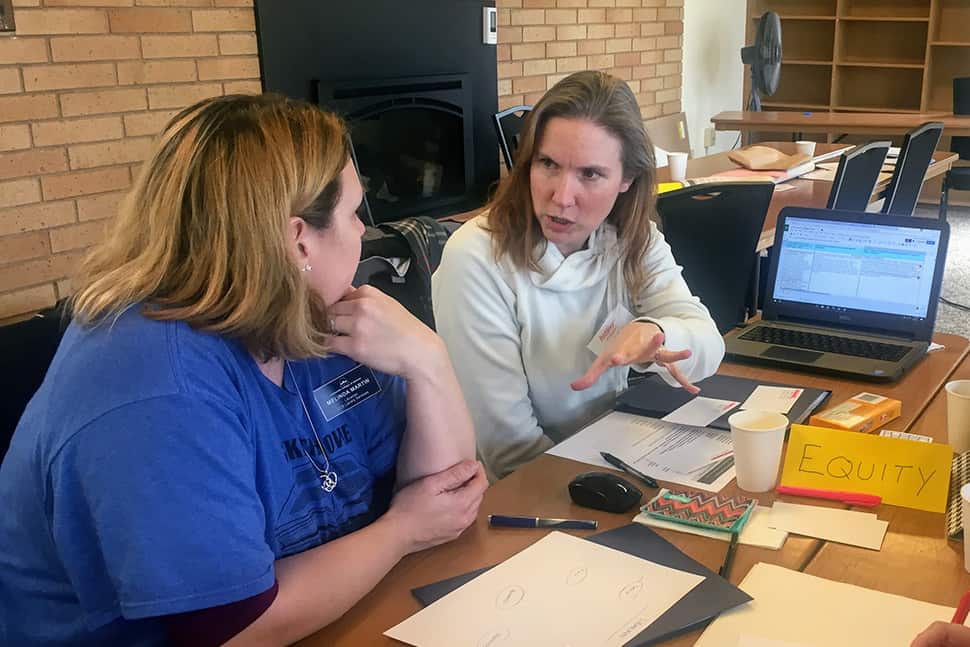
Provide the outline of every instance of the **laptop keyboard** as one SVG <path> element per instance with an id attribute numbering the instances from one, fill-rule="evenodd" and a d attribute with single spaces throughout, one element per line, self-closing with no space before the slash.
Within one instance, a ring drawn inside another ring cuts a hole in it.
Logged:
<path id="1" fill-rule="evenodd" d="M 905 356 L 911 347 L 841 337 L 830 335 L 764 326 L 757 326 L 739 336 L 741 340 L 750 341 L 844 355 L 894 362 Z"/>

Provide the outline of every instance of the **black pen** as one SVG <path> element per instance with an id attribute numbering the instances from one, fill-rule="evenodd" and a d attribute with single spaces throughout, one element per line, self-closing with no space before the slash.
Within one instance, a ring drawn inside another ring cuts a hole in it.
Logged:
<path id="1" fill-rule="evenodd" d="M 601 451 L 600 453 L 604 460 L 619 469 L 630 474 L 645 483 L 648 487 L 655 488 L 659 488 L 659 484 L 652 478 L 641 472 L 617 457 L 605 451 Z"/>
<path id="2" fill-rule="evenodd" d="M 730 541 L 724 562 L 719 570 L 719 575 L 725 579 L 729 578 L 731 568 L 738 543 L 739 537 L 739 532 L 732 532 Z"/>
<path id="3" fill-rule="evenodd" d="M 493 527 L 542 528 L 578 529 L 587 530 L 596 530 L 599 523 L 595 520 L 588 520 L 534 517 L 513 515 L 490 514 L 488 517 L 489 525 Z"/>

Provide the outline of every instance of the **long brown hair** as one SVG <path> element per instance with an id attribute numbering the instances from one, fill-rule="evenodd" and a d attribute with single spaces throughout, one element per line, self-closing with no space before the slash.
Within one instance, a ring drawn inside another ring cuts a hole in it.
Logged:
<path id="1" fill-rule="evenodd" d="M 313 228 L 327 228 L 340 193 L 340 174 L 350 157 L 345 127 L 340 119 L 313 106 L 277 95 L 236 95 L 205 99 L 177 114 L 163 130 L 134 187 L 122 205 L 104 242 L 90 253 L 83 264 L 73 305 L 74 317 L 90 326 L 117 316 L 133 304 L 145 304 L 144 314 L 152 319 L 186 321 L 191 327 L 240 339 L 249 350 L 262 359 L 273 357 L 301 358 L 325 355 L 326 307 L 309 289 L 292 257 L 286 238 L 290 216 L 302 217 Z"/>
<path id="2" fill-rule="evenodd" d="M 587 120 L 603 128 L 620 141 L 624 179 L 632 182 L 628 190 L 620 194 L 607 220 L 616 227 L 625 284 L 631 296 L 638 294 L 645 282 L 643 261 L 650 233 L 650 218 L 655 198 L 655 166 L 653 150 L 645 131 L 641 113 L 635 96 L 627 84 L 614 76 L 599 71 L 583 71 L 565 77 L 546 93 L 529 114 L 521 134 L 513 168 L 502 182 L 490 203 L 487 228 L 491 232 L 496 259 L 506 255 L 517 268 L 537 270 L 536 248 L 546 243 L 534 213 L 530 188 L 530 172 L 547 123 L 554 117 Z"/>

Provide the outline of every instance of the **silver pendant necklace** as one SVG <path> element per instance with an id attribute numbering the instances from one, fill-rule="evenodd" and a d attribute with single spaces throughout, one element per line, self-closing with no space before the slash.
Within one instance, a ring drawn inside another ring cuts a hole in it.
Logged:
<path id="1" fill-rule="evenodd" d="M 294 387 L 299 398 L 307 420 L 309 423 L 318 447 L 325 461 L 325 465 L 321 467 L 306 450 L 302 443 L 299 443 L 304 453 L 312 465 L 318 471 L 321 482 L 321 488 L 328 493 L 333 492 L 337 484 L 337 472 L 331 469 L 328 455 L 323 446 L 304 400 L 293 371 L 288 361 L 283 360 L 289 373 Z"/>

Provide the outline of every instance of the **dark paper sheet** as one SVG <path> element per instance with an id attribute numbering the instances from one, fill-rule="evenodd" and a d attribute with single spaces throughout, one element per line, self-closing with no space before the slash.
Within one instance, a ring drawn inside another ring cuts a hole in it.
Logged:
<path id="1" fill-rule="evenodd" d="M 795 388 L 804 388 L 803 392 L 786 417 L 794 424 L 801 424 L 815 411 L 830 394 L 830 391 L 785 384 L 752 380 L 745 378 L 722 375 L 714 375 L 695 384 L 702 389 L 700 395 L 705 397 L 735 401 L 743 403 L 759 385 Z M 691 400 L 695 397 L 681 388 L 670 387 L 660 376 L 652 375 L 618 396 L 615 410 L 655 418 L 662 418 Z M 730 429 L 727 420 L 738 409 L 734 409 L 712 422 L 708 427 L 726 430 Z"/>
<path id="2" fill-rule="evenodd" d="M 705 579 L 634 639 L 627 643 L 627 647 L 640 647 L 652 644 L 705 624 L 724 611 L 748 602 L 753 599 L 741 590 L 686 555 L 651 529 L 641 524 L 632 523 L 625 526 L 588 537 L 589 540 L 668 567 L 703 576 Z M 470 581 L 489 569 L 483 568 L 431 584 L 413 589 L 412 594 L 422 605 L 426 606 Z"/>

